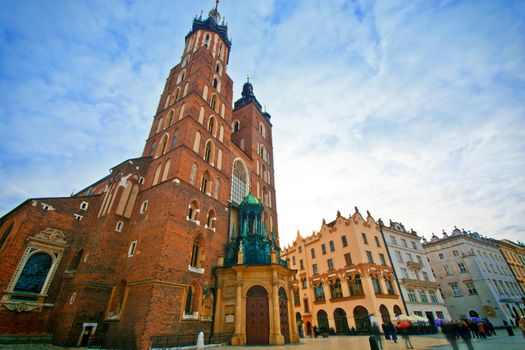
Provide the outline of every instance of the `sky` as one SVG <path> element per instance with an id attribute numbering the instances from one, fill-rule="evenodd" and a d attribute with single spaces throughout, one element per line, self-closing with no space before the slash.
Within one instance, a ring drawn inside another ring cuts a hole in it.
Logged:
<path id="1" fill-rule="evenodd" d="M 256 96 L 272 116 L 276 189 L 281 245 L 294 240 L 298 229 L 304 237 L 320 229 L 322 220 L 333 221 L 338 210 L 347 218 L 356 205 L 363 214 L 368 209 L 374 218 L 401 222 L 426 237 L 453 229 L 454 225 L 492 237 L 525 241 L 525 1 L 430 1 L 222 0 L 218 9 L 225 16 L 233 43 L 228 73 L 234 82 L 234 101 L 238 98 L 248 73 Z M 108 174 L 109 169 L 124 160 L 140 156 L 169 70 L 180 61 L 185 35 L 189 32 L 194 16 L 215 6 L 213 0 L 177 1 L 24 1 L 4 0 L 0 2 L 0 182 L 0 216 L 28 198 L 70 195 Z"/>

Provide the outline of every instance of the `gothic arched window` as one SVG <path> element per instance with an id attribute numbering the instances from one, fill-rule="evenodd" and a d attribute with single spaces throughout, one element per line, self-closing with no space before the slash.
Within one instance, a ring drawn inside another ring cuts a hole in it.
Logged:
<path id="1" fill-rule="evenodd" d="M 14 291 L 34 293 L 40 293 L 42 290 L 53 262 L 52 257 L 46 253 L 40 252 L 31 256 L 26 263 L 15 286 Z"/>
<path id="2" fill-rule="evenodd" d="M 171 149 L 173 149 L 177 146 L 176 145 L 179 134 L 179 129 L 178 129 L 174 132 L 172 142 Z"/>
<path id="3" fill-rule="evenodd" d="M 192 201 L 189 206 L 188 209 L 188 214 L 187 219 L 189 220 L 196 221 L 197 219 L 197 215 L 199 211 L 198 203 L 196 201 Z"/>
<path id="4" fill-rule="evenodd" d="M 240 204 L 244 198 L 248 193 L 248 177 L 245 165 L 240 159 L 236 159 L 233 164 L 232 177 L 231 200 L 235 203 Z"/>
<path id="5" fill-rule="evenodd" d="M 190 177 L 190 184 L 194 185 L 196 184 L 197 172 L 198 168 L 196 163 L 193 163 L 191 170 Z"/>
<path id="6" fill-rule="evenodd" d="M 192 313 L 192 287 L 188 287 L 188 291 L 186 297 L 185 309 L 184 313 L 187 315 L 191 315 Z"/>
<path id="7" fill-rule="evenodd" d="M 201 192 L 205 193 L 205 194 L 209 192 L 208 190 L 210 179 L 209 173 L 206 171 L 205 171 L 202 177 L 200 191 L 201 189 Z"/>
<path id="8" fill-rule="evenodd" d="M 217 199 L 219 198 L 220 192 L 220 181 L 218 177 L 215 181 L 215 185 L 214 198 Z"/>
<path id="9" fill-rule="evenodd" d="M 213 135 L 215 130 L 215 118 L 212 116 L 210 116 L 208 123 L 207 131 L 211 134 Z"/>
<path id="10" fill-rule="evenodd" d="M 210 140 L 206 143 L 205 152 L 205 157 L 204 159 L 207 163 L 212 164 L 214 163 L 215 154 L 214 150 L 214 146 L 211 140 Z"/>
<path id="11" fill-rule="evenodd" d="M 237 120 L 235 120 L 232 125 L 232 132 L 234 133 L 238 131 L 239 131 L 240 127 L 240 122 Z"/>

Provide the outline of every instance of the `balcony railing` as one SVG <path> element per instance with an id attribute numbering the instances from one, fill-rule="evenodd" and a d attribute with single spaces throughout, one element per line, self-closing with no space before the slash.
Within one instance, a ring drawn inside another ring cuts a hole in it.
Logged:
<path id="1" fill-rule="evenodd" d="M 421 270 L 423 266 L 422 265 L 421 263 L 412 261 L 407 261 L 406 264 L 407 268 L 414 270 Z"/>

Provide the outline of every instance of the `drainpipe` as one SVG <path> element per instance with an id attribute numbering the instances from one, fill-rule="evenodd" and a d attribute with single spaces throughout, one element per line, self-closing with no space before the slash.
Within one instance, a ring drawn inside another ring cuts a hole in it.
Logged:
<path id="1" fill-rule="evenodd" d="M 383 225 L 383 223 L 381 219 L 379 219 L 379 224 L 381 235 L 383 239 L 383 242 L 385 246 L 388 256 L 392 266 L 396 280 L 396 285 L 397 283 L 398 288 L 407 316 L 409 316 L 409 312 L 404 298 L 399 280 L 395 269 L 393 265 L 393 260 L 390 253 L 383 230 L 382 231 Z"/>

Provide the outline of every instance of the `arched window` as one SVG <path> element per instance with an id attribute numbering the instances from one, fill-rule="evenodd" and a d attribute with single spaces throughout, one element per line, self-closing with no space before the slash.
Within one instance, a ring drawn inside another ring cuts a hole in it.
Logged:
<path id="1" fill-rule="evenodd" d="M 211 210 L 208 212 L 206 226 L 211 229 L 215 229 L 216 221 L 217 219 L 214 211 L 212 210 Z"/>
<path id="2" fill-rule="evenodd" d="M 172 103 L 176 103 L 180 98 L 181 93 L 180 92 L 180 87 L 177 87 L 173 95 Z"/>
<path id="3" fill-rule="evenodd" d="M 121 280 L 118 285 L 113 288 L 112 297 L 109 306 L 106 318 L 110 320 L 115 320 L 120 318 L 124 306 L 125 298 L 126 294 L 127 284 L 126 280 Z"/>
<path id="4" fill-rule="evenodd" d="M 171 96 L 169 95 L 168 95 L 165 100 L 164 110 L 165 109 L 170 105 Z"/>
<path id="5" fill-rule="evenodd" d="M 189 286 L 188 289 L 186 297 L 186 300 L 184 312 L 187 315 L 191 315 L 192 313 L 192 302 L 193 304 L 192 297 L 193 291 L 191 286 Z"/>
<path id="6" fill-rule="evenodd" d="M 174 149 L 176 146 L 177 141 L 179 134 L 179 129 L 176 129 L 173 135 L 171 149 Z"/>
<path id="7" fill-rule="evenodd" d="M 198 168 L 196 163 L 193 163 L 192 166 L 190 174 L 190 178 L 189 180 L 191 185 L 196 185 L 197 172 Z"/>
<path id="8" fill-rule="evenodd" d="M 194 241 L 192 252 L 190 265 L 193 267 L 197 267 L 197 268 L 201 267 L 201 242 L 199 237 L 197 237 Z"/>
<path id="9" fill-rule="evenodd" d="M 198 204 L 196 201 L 192 201 L 189 205 L 188 210 L 188 214 L 187 218 L 188 220 L 197 221 L 197 216 L 199 212 L 199 209 Z"/>
<path id="10" fill-rule="evenodd" d="M 213 135 L 215 134 L 215 117 L 211 116 L 209 118 L 207 129 L 208 132 Z"/>
<path id="11" fill-rule="evenodd" d="M 156 143 L 154 142 L 151 147 L 150 152 L 150 156 L 152 156 L 153 157 L 155 153 L 156 149 Z"/>
<path id="12" fill-rule="evenodd" d="M 210 140 L 208 140 L 206 144 L 205 151 L 205 155 L 204 160 L 208 163 L 213 165 L 214 163 L 215 154 L 214 145 L 212 141 Z"/>
<path id="13" fill-rule="evenodd" d="M 402 310 L 401 309 L 398 305 L 394 305 L 393 309 L 395 316 L 398 316 L 402 314 Z"/>
<path id="14" fill-rule="evenodd" d="M 163 127 L 165 128 L 172 125 L 174 121 L 174 111 L 172 110 L 170 110 L 169 114 L 168 112 L 168 117 L 166 119 L 166 125 Z"/>
<path id="15" fill-rule="evenodd" d="M 317 319 L 318 327 L 321 331 L 326 332 L 328 332 L 329 328 L 328 317 L 327 313 L 323 310 L 319 310 L 317 314 Z"/>
<path id="16" fill-rule="evenodd" d="M 39 252 L 32 255 L 27 261 L 22 271 L 14 288 L 14 291 L 33 293 L 41 293 L 50 270 L 53 263 L 53 258 L 48 254 L 43 252 Z"/>
<path id="17" fill-rule="evenodd" d="M 220 62 L 218 60 L 216 64 L 215 70 L 217 74 L 222 75 L 222 66 Z"/>
<path id="18" fill-rule="evenodd" d="M 168 144 L 169 136 L 167 133 L 163 135 L 159 143 L 159 146 L 156 153 L 155 158 L 157 158 L 165 154 L 168 149 Z"/>
<path id="19" fill-rule="evenodd" d="M 210 106 L 213 110 L 217 111 L 218 105 L 218 99 L 216 94 L 213 94 L 211 99 L 210 102 Z"/>
<path id="20" fill-rule="evenodd" d="M 370 329 L 370 324 L 369 313 L 367 309 L 365 307 L 361 306 L 356 306 L 353 311 L 354 319 L 356 326 L 357 331 L 360 332 L 368 332 Z"/>
<path id="21" fill-rule="evenodd" d="M 263 196 L 263 203 L 267 206 L 268 206 L 269 200 L 268 192 L 265 186 L 264 185 L 262 190 Z"/>
<path id="22" fill-rule="evenodd" d="M 77 270 L 78 267 L 82 257 L 84 251 L 85 250 L 81 249 L 75 255 L 71 261 L 70 265 L 68 269 L 69 270 Z"/>
<path id="23" fill-rule="evenodd" d="M 213 80 L 213 87 L 216 89 L 218 89 L 219 83 L 218 84 L 218 80 L 219 79 L 215 78 Z"/>
<path id="24" fill-rule="evenodd" d="M 387 308 L 385 305 L 381 305 L 379 311 L 380 309 L 380 312 L 382 320 L 383 323 L 388 324 L 390 321 L 390 316 Z"/>
<path id="25" fill-rule="evenodd" d="M 246 168 L 243 162 L 239 158 L 233 162 L 232 177 L 231 200 L 235 203 L 240 204 L 244 198 L 248 193 L 248 176 Z"/>
<path id="26" fill-rule="evenodd" d="M 210 38 L 209 34 L 206 34 L 204 42 L 204 45 L 207 49 L 209 44 Z"/>
<path id="27" fill-rule="evenodd" d="M 234 122 L 233 120 L 232 127 L 232 132 L 235 133 L 238 131 L 239 131 L 240 127 L 240 121 L 236 120 Z"/>
<path id="28" fill-rule="evenodd" d="M 263 124 L 261 122 L 259 125 L 259 132 L 264 138 L 265 136 L 265 128 Z"/>
<path id="29" fill-rule="evenodd" d="M 194 143 L 193 150 L 194 152 L 199 153 L 200 147 L 201 133 L 198 131 L 196 131 Z"/>
<path id="30" fill-rule="evenodd" d="M 209 193 L 208 189 L 210 180 L 209 173 L 206 171 L 205 171 L 202 177 L 200 191 L 206 194 Z"/>
<path id="31" fill-rule="evenodd" d="M 222 53 L 223 45 L 224 44 L 220 43 L 219 48 L 218 54 L 219 56 L 220 57 Z"/>
<path id="32" fill-rule="evenodd" d="M 181 72 L 180 73 L 177 80 L 177 84 L 178 84 L 184 80 L 186 71 L 184 70 Z"/>
<path id="33" fill-rule="evenodd" d="M 157 127 L 156 129 L 156 133 L 160 132 L 161 129 L 163 125 L 163 117 L 160 117 L 158 121 Z"/>
<path id="34" fill-rule="evenodd" d="M 214 196 L 215 199 L 219 199 L 220 191 L 220 180 L 218 177 L 215 181 L 215 185 Z"/>
<path id="35" fill-rule="evenodd" d="M 162 165 L 163 164 L 159 163 L 156 168 L 152 185 L 154 186 L 159 182 L 161 170 Z"/>
<path id="36" fill-rule="evenodd" d="M 169 173 L 169 172 L 171 161 L 172 160 L 168 159 L 164 166 L 163 174 L 162 175 L 161 182 L 163 182 L 167 180 Z"/>
<path id="37" fill-rule="evenodd" d="M 220 148 L 217 153 L 217 157 L 216 166 L 218 170 L 221 170 L 222 168 L 222 151 Z"/>

